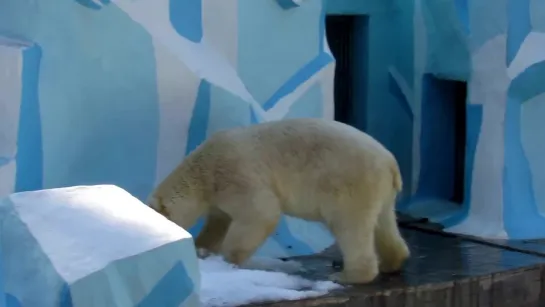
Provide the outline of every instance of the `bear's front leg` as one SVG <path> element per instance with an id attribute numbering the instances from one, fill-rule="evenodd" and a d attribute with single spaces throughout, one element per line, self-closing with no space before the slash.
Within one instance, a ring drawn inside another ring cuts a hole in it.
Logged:
<path id="1" fill-rule="evenodd" d="M 256 220 L 251 222 L 245 221 L 233 220 L 230 226 L 227 234 L 222 244 L 221 253 L 227 262 L 240 266 L 246 262 L 274 230 L 276 227 L 277 221 L 265 220 L 257 218 Z"/>
<path id="2" fill-rule="evenodd" d="M 278 201 L 274 195 L 263 189 L 255 188 L 250 192 L 237 194 L 238 197 L 230 199 L 229 203 L 223 202 L 221 209 L 231 217 L 231 223 L 221 246 L 221 253 L 226 261 L 238 265 L 243 264 L 247 259 L 251 257 L 260 246 L 275 229 L 282 214 Z"/>
<path id="3" fill-rule="evenodd" d="M 206 218 L 205 224 L 202 230 L 197 237 L 195 241 L 195 245 L 200 252 L 199 257 L 205 257 L 211 254 L 216 254 L 220 252 L 221 245 L 225 237 L 231 222 L 231 218 L 223 212 L 217 209 L 212 209 Z"/>
<path id="4" fill-rule="evenodd" d="M 332 275 L 330 279 L 336 282 L 347 284 L 361 284 L 368 283 L 374 280 L 379 273 L 378 262 L 377 256 L 375 251 L 374 236 L 374 228 L 375 222 L 372 217 L 368 216 L 360 219 L 348 218 L 343 221 L 339 221 L 340 225 L 336 225 L 332 230 L 335 236 L 343 257 L 343 271 Z"/>

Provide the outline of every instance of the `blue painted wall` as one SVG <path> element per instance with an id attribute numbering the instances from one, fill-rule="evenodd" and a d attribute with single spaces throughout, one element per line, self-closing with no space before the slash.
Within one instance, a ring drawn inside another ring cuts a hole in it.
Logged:
<path id="1" fill-rule="evenodd" d="M 399 4 L 393 0 L 371 0 L 365 1 L 343 0 L 326 0 L 326 8 L 328 14 L 343 15 L 367 15 L 374 14 L 382 12 L 390 11 L 395 8 Z"/>
<path id="2" fill-rule="evenodd" d="M 405 184 L 404 196 L 398 208 L 413 215 L 428 217 L 447 226 L 448 231 L 464 233 L 491 238 L 540 238 L 545 236 L 543 216 L 545 200 L 545 167 L 539 156 L 545 153 L 542 119 L 545 87 L 541 81 L 545 75 L 540 68 L 545 58 L 545 37 L 539 12 L 545 13 L 543 4 L 536 0 L 521 1 L 509 0 L 472 2 L 463 0 L 416 0 L 412 1 L 385 1 L 389 4 L 385 10 L 373 9 L 374 1 L 358 2 L 328 1 L 328 11 L 332 14 L 346 14 L 363 13 L 369 17 L 367 56 L 369 64 L 366 74 L 366 99 L 359 102 L 365 106 L 365 130 L 385 144 L 398 157 Z M 452 138 L 455 121 L 449 114 L 453 103 L 464 104 L 466 109 L 466 134 L 465 151 L 464 200 L 460 205 L 449 202 L 453 187 Z M 453 81 L 467 82 L 467 97 L 453 101 Z"/>
<path id="3" fill-rule="evenodd" d="M 20 92 L 0 92 L 0 106 L 9 102 L 11 113 L 0 114 L 0 120 L 11 118 L 18 129 L 4 128 L 10 136 L 0 140 L 0 179 L 11 184 L 0 185 L 0 193 L 82 184 L 114 183 L 142 199 L 194 148 L 216 130 L 291 117 L 333 117 L 333 80 L 334 62 L 325 37 L 325 14 L 365 14 L 355 29 L 358 73 L 353 81 L 358 90 L 355 100 L 358 120 L 354 124 L 382 141 L 398 158 L 405 186 L 399 209 L 415 215 L 422 215 L 445 224 L 451 231 L 491 237 L 530 238 L 545 236 L 542 220 L 545 208 L 545 166 L 541 158 L 545 148 L 541 115 L 545 115 L 543 75 L 545 27 L 540 14 L 545 8 L 539 0 L 457 1 L 437 0 L 301 1 L 300 5 L 281 5 L 283 1 L 228 0 L 224 1 L 104 1 L 90 0 L 59 1 L 44 7 L 31 0 L 8 0 L 0 3 L 0 38 L 21 43 L 17 48 L 0 40 L 0 63 L 22 62 L 21 69 L 10 68 L 10 82 L 20 85 Z M 261 252 L 278 256 L 311 253 L 333 242 L 320 225 L 285 218 L 274 237 L 263 248 Z M 445 200 L 452 189 L 452 167 L 449 162 L 453 118 L 448 118 L 448 105 L 455 103 L 465 103 L 467 115 L 465 153 L 465 198 L 462 204 L 453 204 Z M 449 102 L 449 79 L 468 83 L 467 99 Z M 441 82 L 430 82 L 430 75 Z"/>
<path id="4" fill-rule="evenodd" d="M 0 69 L 7 80 L 0 79 L 0 111 L 0 148 L 0 198 L 13 192 L 78 185 L 115 184 L 125 189 L 141 200 L 145 200 L 154 187 L 191 151 L 213 133 L 222 129 L 293 117 L 333 117 L 333 82 L 334 60 L 326 45 L 324 17 L 327 9 L 322 1 L 308 1 L 291 9 L 282 7 L 277 1 L 231 0 L 227 1 L 175 0 L 150 1 L 106 0 L 55 1 L 46 7 L 29 0 L 8 0 L 0 2 Z M 313 253 L 332 244 L 332 236 L 319 224 L 286 218 L 263 248 L 263 253 L 281 256 Z M 9 82 L 10 90 L 2 89 L 2 83 Z M 198 233 L 199 224 L 190 231 Z"/>

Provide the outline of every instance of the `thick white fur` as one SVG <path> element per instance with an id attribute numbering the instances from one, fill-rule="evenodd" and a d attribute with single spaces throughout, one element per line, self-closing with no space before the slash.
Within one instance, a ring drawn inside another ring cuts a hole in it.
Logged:
<path id="1" fill-rule="evenodd" d="M 397 194 L 403 187 L 397 162 L 393 155 L 372 137 L 352 127 L 335 121 L 308 118 L 283 120 L 218 132 L 191 153 L 157 188 L 150 199 L 149 205 L 185 229 L 192 227 L 200 217 L 206 215 L 207 220 L 203 230 L 196 240 L 197 247 L 223 255 L 227 261 L 242 265 L 274 230 L 282 214 L 324 223 L 335 237 L 343 255 L 344 270 L 331 278 L 343 283 L 366 283 L 372 281 L 378 273 L 398 271 L 409 256 L 409 250 L 397 227 L 394 205 Z"/>

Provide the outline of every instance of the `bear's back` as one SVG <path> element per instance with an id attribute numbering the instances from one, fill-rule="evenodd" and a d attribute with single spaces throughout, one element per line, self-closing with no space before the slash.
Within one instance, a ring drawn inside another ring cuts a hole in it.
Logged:
<path id="1" fill-rule="evenodd" d="M 312 118 L 284 120 L 224 131 L 210 138 L 207 146 L 221 156 L 221 160 L 214 159 L 219 167 L 224 169 L 225 165 L 236 166 L 228 171 L 217 172 L 214 179 L 216 187 L 229 183 L 232 187 L 234 179 L 239 183 L 250 183 L 256 187 L 270 187 L 282 201 L 285 214 L 310 219 L 319 219 L 323 209 L 321 203 L 339 193 L 351 193 L 372 187 L 383 181 L 380 174 L 388 174 L 386 179 L 391 187 L 391 165 L 396 162 L 391 153 L 370 136 L 352 127 L 338 122 Z"/>
<path id="2" fill-rule="evenodd" d="M 347 156 L 361 157 L 362 162 L 371 158 L 392 159 L 393 155 L 381 144 L 369 135 L 343 123 L 335 121 L 316 118 L 297 118 L 265 123 L 226 131 L 219 139 L 235 144 L 238 150 L 253 156 L 265 157 L 274 154 L 281 158 L 289 159 L 290 157 L 304 160 L 308 163 L 329 156 L 340 158 Z"/>

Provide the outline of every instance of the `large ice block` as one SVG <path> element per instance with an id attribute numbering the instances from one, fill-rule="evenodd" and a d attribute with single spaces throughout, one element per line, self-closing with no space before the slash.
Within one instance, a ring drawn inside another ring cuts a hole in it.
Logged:
<path id="1" fill-rule="evenodd" d="M 150 307 L 157 306 L 198 306 L 200 277 L 193 240 L 190 234 L 145 205 L 121 188 L 111 185 L 79 186 L 13 194 L 0 201 L 1 243 L 5 290 L 12 302 L 19 306 L 101 306 L 132 306 Z"/>

